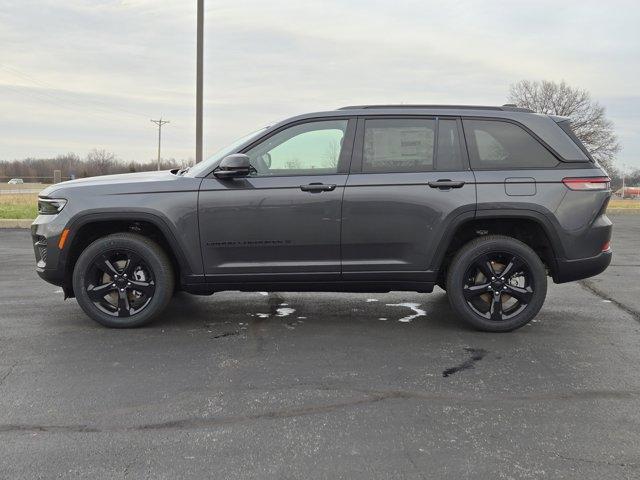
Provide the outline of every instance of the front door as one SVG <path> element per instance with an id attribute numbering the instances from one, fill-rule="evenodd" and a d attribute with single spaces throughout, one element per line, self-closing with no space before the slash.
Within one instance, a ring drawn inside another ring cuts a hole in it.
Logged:
<path id="1" fill-rule="evenodd" d="M 472 218 L 476 208 L 476 193 L 474 176 L 469 167 L 463 141 L 461 120 L 451 117 L 371 117 L 359 119 L 351 172 L 345 190 L 343 205 L 343 231 L 342 235 L 343 275 L 344 280 L 374 279 L 400 281 L 435 282 L 434 259 L 448 227 L 460 214 Z"/>
<path id="2" fill-rule="evenodd" d="M 276 281 L 295 281 L 297 276 L 304 275 L 305 280 L 335 280 L 339 278 L 340 266 L 341 205 L 351 153 L 351 142 L 344 140 L 352 137 L 356 122 L 346 119 L 329 119 L 299 123 L 276 130 L 244 152 L 249 156 L 255 171 L 249 177 L 221 180 L 212 175 L 204 179 L 200 190 L 198 207 L 201 242 L 206 275 L 209 282 Z"/>

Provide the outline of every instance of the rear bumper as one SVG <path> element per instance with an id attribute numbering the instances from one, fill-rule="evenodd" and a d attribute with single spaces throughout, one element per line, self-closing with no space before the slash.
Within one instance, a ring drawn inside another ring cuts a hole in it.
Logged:
<path id="1" fill-rule="evenodd" d="M 583 279 L 597 275 L 605 270 L 610 264 L 612 257 L 612 250 L 607 250 L 593 257 L 572 260 L 562 259 L 556 259 L 556 268 L 553 277 L 554 283 L 563 283 Z"/>

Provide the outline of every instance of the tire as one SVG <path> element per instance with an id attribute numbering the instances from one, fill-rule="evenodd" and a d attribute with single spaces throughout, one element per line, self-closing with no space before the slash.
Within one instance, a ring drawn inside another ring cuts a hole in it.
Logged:
<path id="1" fill-rule="evenodd" d="M 452 260 L 447 277 L 447 293 L 451 307 L 467 324 L 479 330 L 491 332 L 506 332 L 522 327 L 535 317 L 544 303 L 547 287 L 547 277 L 545 268 L 540 258 L 531 248 L 522 242 L 510 237 L 498 235 L 489 235 L 472 240 L 461 248 Z"/>
<path id="2" fill-rule="evenodd" d="M 172 264 L 164 250 L 158 244 L 143 236 L 131 233 L 115 233 L 92 242 L 80 255 L 73 270 L 73 287 L 78 304 L 89 317 L 104 326 L 114 328 L 131 328 L 145 325 L 165 309 L 173 295 L 175 282 Z"/>

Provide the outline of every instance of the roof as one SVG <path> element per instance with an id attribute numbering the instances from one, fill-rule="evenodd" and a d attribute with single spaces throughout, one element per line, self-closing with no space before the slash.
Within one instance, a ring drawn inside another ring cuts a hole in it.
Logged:
<path id="1" fill-rule="evenodd" d="M 463 105 L 435 105 L 403 104 L 393 104 L 389 105 L 363 105 L 347 106 L 339 108 L 338 110 L 349 110 L 372 109 L 428 109 L 432 110 L 445 109 L 468 110 L 479 110 L 504 111 L 534 113 L 532 110 L 526 108 L 518 107 L 513 104 L 506 104 L 502 106 L 485 106 Z"/>

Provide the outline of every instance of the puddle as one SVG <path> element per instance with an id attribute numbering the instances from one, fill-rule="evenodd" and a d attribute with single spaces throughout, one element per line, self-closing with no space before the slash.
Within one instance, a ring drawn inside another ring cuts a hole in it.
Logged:
<path id="1" fill-rule="evenodd" d="M 468 348 L 464 349 L 471 354 L 470 358 L 462 363 L 456 366 L 446 369 L 442 372 L 442 376 L 446 378 L 460 371 L 471 369 L 475 369 L 475 363 L 483 359 L 488 352 L 484 349 Z"/>
<path id="2" fill-rule="evenodd" d="M 426 311 L 419 308 L 420 304 L 416 303 L 400 303 L 396 304 L 386 304 L 386 306 L 400 307 L 404 307 L 409 308 L 413 310 L 414 314 L 403 317 L 398 320 L 400 322 L 406 323 L 410 322 L 416 318 L 422 316 L 426 316 Z"/>

